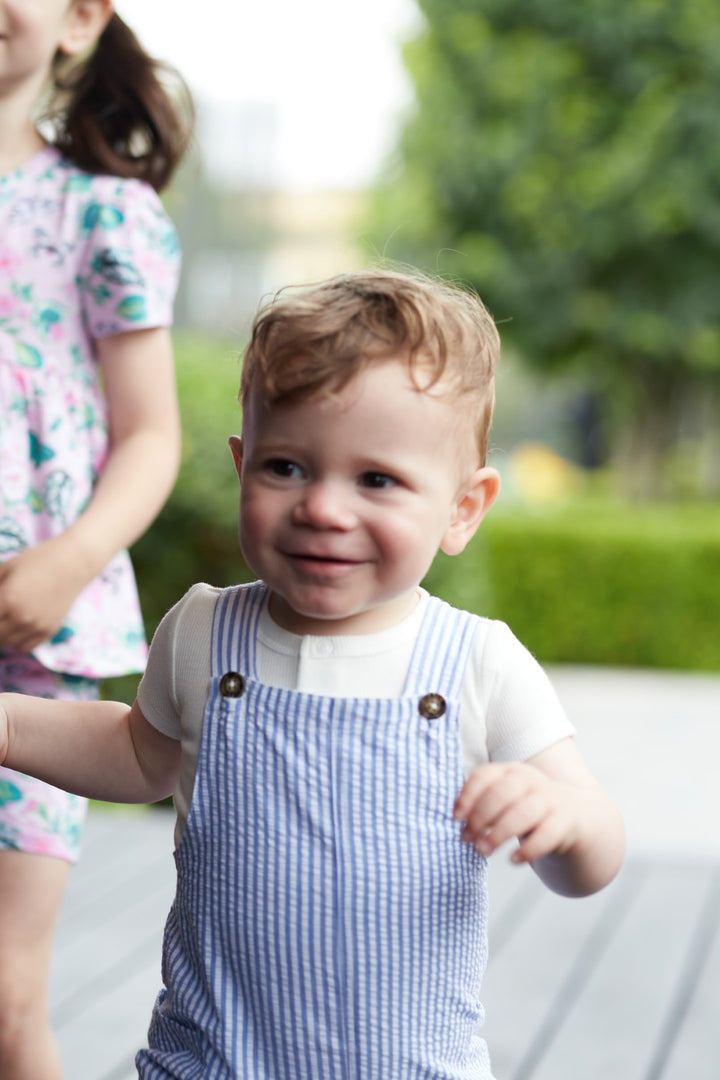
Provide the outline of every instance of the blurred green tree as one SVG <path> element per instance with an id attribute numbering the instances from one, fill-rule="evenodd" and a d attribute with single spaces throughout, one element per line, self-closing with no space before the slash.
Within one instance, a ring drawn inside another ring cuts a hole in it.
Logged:
<path id="1" fill-rule="evenodd" d="M 630 436 L 623 448 L 638 491 L 657 495 L 663 463 L 689 418 L 709 449 L 720 424 L 720 310 L 717 281 L 720 264 L 720 5 L 712 0 L 419 0 L 426 27 L 406 48 L 405 59 L 416 90 L 415 107 L 405 121 L 397 151 L 374 192 L 370 237 L 375 252 L 464 279 L 481 292 L 505 336 L 528 362 L 548 371 L 581 365 L 622 412 L 619 427 Z M 720 461 L 706 467 L 705 488 L 720 491 Z"/>

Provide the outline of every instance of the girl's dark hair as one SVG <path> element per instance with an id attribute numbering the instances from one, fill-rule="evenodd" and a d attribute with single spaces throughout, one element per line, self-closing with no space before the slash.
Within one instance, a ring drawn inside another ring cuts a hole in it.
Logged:
<path id="1" fill-rule="evenodd" d="M 114 12 L 88 60 L 63 74 L 62 57 L 58 58 L 55 75 L 55 98 L 49 114 L 55 127 L 53 142 L 64 155 L 79 167 L 88 171 L 144 180 L 158 192 L 168 184 L 187 147 L 191 135 L 194 113 L 190 92 L 177 72 L 149 56 L 131 29 Z M 172 92 L 160 76 L 171 77 L 174 87 Z"/>

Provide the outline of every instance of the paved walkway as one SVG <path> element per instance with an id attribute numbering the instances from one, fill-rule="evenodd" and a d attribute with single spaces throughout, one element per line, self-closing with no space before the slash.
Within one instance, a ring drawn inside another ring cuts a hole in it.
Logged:
<path id="1" fill-rule="evenodd" d="M 578 730 L 578 740 L 594 772 L 620 802 L 628 824 L 630 857 L 618 880 L 597 896 L 578 902 L 556 897 L 541 886 L 530 869 L 511 867 L 502 851 L 490 863 L 490 960 L 483 997 L 487 1013 L 486 1031 L 497 1080 L 719 1080 L 720 1026 L 717 1021 L 720 980 L 720 676 L 557 667 L 549 672 Z M 134 1080 L 134 1051 L 144 1042 L 151 1005 L 158 988 L 161 932 L 173 892 L 172 814 L 164 810 L 112 811 L 95 808 L 90 818 L 85 855 L 72 877 L 58 935 L 51 996 L 53 1020 L 69 1080 Z"/>

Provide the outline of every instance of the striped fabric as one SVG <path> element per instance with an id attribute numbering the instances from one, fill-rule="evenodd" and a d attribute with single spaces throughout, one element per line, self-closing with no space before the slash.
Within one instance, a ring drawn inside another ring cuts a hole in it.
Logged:
<path id="1" fill-rule="evenodd" d="M 165 935 L 164 982 L 150 1027 L 150 1048 L 137 1055 L 140 1077 L 158 1080 L 492 1080 L 486 1048 L 478 1030 L 482 1021 L 479 991 L 486 960 L 485 861 L 461 841 L 450 811 L 463 779 L 458 732 L 457 700 L 476 620 L 434 598 L 428 607 L 402 699 L 337 699 L 269 687 L 257 681 L 253 645 L 266 587 L 258 583 L 224 591 L 217 602 L 213 640 L 213 669 L 192 807 L 177 857 L 178 887 Z M 447 712 L 428 720 L 418 710 L 419 699 L 430 691 L 446 698 Z M 243 675 L 241 697 L 222 696 L 221 676 L 232 671 Z"/>

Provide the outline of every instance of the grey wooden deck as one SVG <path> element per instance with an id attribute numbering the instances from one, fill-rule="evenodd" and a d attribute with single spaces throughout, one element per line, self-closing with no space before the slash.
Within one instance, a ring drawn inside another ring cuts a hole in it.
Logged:
<path id="1" fill-rule="evenodd" d="M 599 895 L 579 901 L 559 898 L 543 888 L 529 869 L 511 867 L 502 851 L 490 863 L 490 961 L 484 989 L 487 1034 L 496 1080 L 720 1080 L 720 826 L 718 769 L 720 734 L 720 679 L 570 670 L 552 672 L 559 692 L 570 708 L 590 762 L 627 810 L 631 852 L 619 879 Z M 160 937 L 173 892 L 172 814 L 161 809 L 128 811 L 95 809 L 90 818 L 84 857 L 73 872 L 58 934 L 51 995 L 51 1013 L 69 1080 L 132 1080 L 134 1051 L 143 1043 L 152 1002 L 159 986 Z"/>
<path id="2" fill-rule="evenodd" d="M 172 857 L 173 814 L 155 807 L 142 810 L 92 810 L 89 816 L 83 857 L 72 873 L 58 929 L 51 983 L 51 1020 L 60 1048 L 67 1080 L 130 1080 L 136 1076 L 133 1064 L 134 1054 L 144 1040 L 153 1000 L 160 986 L 160 952 L 163 926 L 173 896 L 174 868 Z"/>

